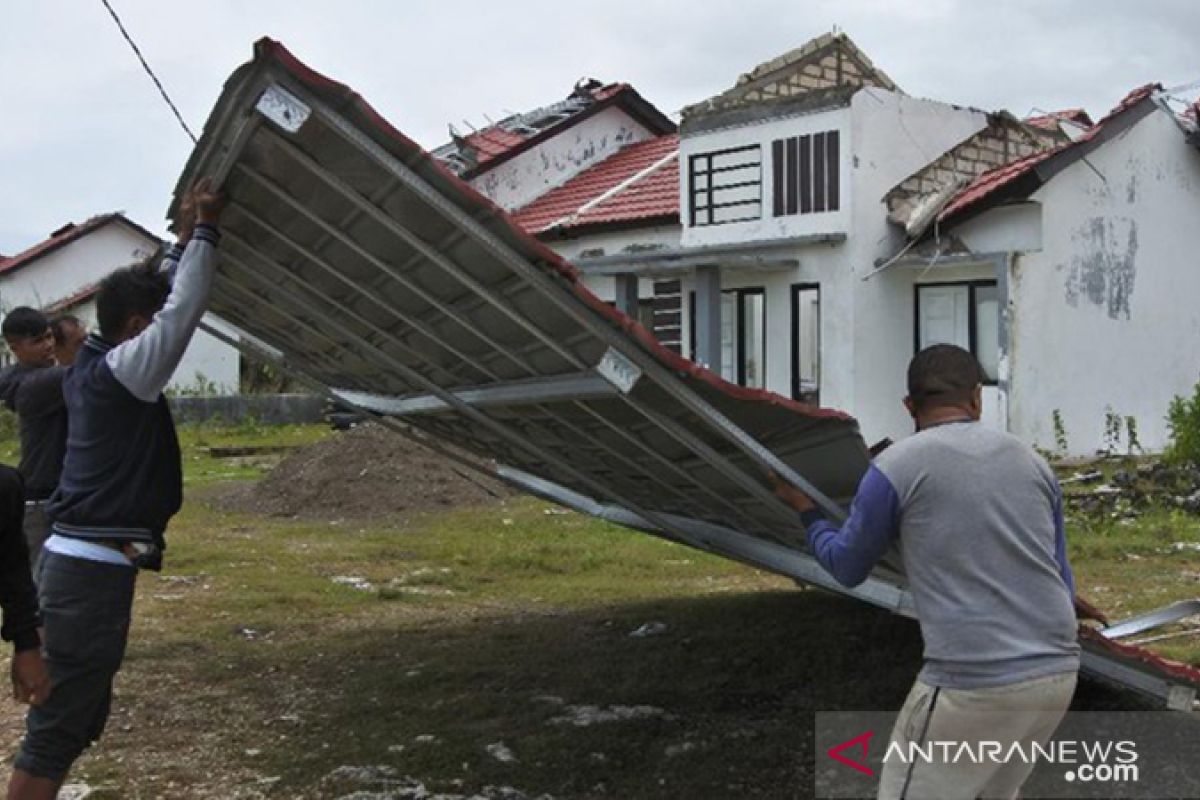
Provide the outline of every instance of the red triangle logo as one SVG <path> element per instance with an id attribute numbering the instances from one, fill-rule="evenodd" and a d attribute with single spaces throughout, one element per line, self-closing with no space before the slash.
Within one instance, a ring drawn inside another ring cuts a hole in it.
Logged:
<path id="1" fill-rule="evenodd" d="M 874 734 L 874 731 L 868 731 L 835 746 L 826 751 L 829 756 L 840 763 L 852 768 L 869 776 L 874 776 L 874 771 L 864 763 L 868 755 L 869 743 Z M 854 760 L 842 754 L 842 752 L 856 747 L 861 747 L 861 761 Z"/>

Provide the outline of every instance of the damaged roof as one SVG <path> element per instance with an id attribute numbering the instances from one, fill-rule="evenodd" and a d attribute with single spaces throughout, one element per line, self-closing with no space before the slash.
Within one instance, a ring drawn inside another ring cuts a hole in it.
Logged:
<path id="1" fill-rule="evenodd" d="M 701 122 L 705 118 L 720 114 L 722 119 L 735 109 L 753 106 L 758 110 L 759 118 L 765 110 L 776 114 L 797 113 L 806 105 L 844 104 L 853 93 L 864 86 L 874 86 L 899 92 L 895 83 L 862 52 L 845 33 L 827 33 L 813 39 L 801 46 L 759 65 L 749 72 L 740 76 L 733 87 L 711 98 L 683 109 L 681 129 L 686 133 L 713 126 L 713 121 Z M 800 99 L 806 95 L 812 95 L 806 102 Z"/>
<path id="2" fill-rule="evenodd" d="M 1006 200 L 1027 197 L 1059 171 L 1090 152 L 1113 135 L 1128 128 L 1148 114 L 1156 107 L 1152 101 L 1153 94 L 1163 88 L 1160 84 L 1150 83 L 1133 90 L 1108 114 L 1077 139 L 999 167 L 982 174 L 959 192 L 946 204 L 938 215 L 939 222 L 960 221 Z"/>
<path id="3" fill-rule="evenodd" d="M 1060 124 L 1065 122 L 1080 128 L 1091 128 L 1094 124 L 1087 112 L 1080 108 L 1076 108 L 1050 112 L 1028 117 L 1023 120 L 1025 124 L 1051 131 L 1056 131 L 1060 129 Z"/>
<path id="4" fill-rule="evenodd" d="M 512 214 L 514 221 L 532 233 L 539 234 L 588 228 L 679 221 L 679 198 L 678 135 L 667 135 L 629 145 L 598 164 L 591 167 Z"/>
<path id="5" fill-rule="evenodd" d="M 432 154 L 454 173 L 467 180 L 482 174 L 540 143 L 569 129 L 607 108 L 618 107 L 657 136 L 676 132 L 676 125 L 627 83 L 603 84 L 596 80 L 586 79 L 578 83 L 564 100 L 521 113 L 511 115 L 482 129 L 461 136 L 451 125 L 451 141 L 435 149 Z"/>

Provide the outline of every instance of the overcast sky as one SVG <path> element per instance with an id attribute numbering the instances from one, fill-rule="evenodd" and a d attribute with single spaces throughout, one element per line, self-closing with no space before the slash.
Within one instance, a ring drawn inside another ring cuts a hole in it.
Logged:
<path id="1" fill-rule="evenodd" d="M 1131 88 L 1153 80 L 1170 87 L 1200 81 L 1200 3 L 1193 0 L 998 0 L 744 0 L 705 3 L 692 0 L 481 2 L 474 0 L 209 0 L 203 3 L 162 0 L 110 0 L 193 129 L 199 131 L 229 72 L 250 58 L 252 42 L 264 35 L 279 39 L 311 67 L 352 86 L 399 128 L 429 148 L 445 141 L 447 122 L 474 124 L 563 98 L 581 76 L 632 83 L 647 99 L 669 114 L 731 86 L 739 74 L 838 25 L 909 94 L 1025 116 L 1030 110 L 1083 106 L 1097 119 Z M 98 0 L 0 0 L 0 253 L 11 255 L 39 241 L 62 224 L 116 209 L 161 234 L 167 198 L 192 146 Z"/>

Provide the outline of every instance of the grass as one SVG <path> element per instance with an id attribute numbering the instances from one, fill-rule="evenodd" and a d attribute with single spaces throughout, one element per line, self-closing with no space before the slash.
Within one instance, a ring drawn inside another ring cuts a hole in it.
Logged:
<path id="1" fill-rule="evenodd" d="M 524 498 L 446 513 L 318 522 L 228 512 L 210 501 L 222 491 L 220 480 L 260 476 L 268 462 L 228 464 L 205 453 L 214 444 L 302 444 L 330 435 L 319 427 L 274 429 L 196 427 L 182 430 L 188 499 L 169 534 L 165 573 L 140 576 L 134 629 L 106 738 L 79 763 L 76 775 L 98 789 L 92 798 L 338 798 L 411 777 L 438 791 L 469 794 L 491 784 L 561 798 L 806 797 L 811 789 L 813 713 L 818 710 L 895 709 L 901 704 L 922 659 L 919 632 L 909 621 L 745 567 Z M 1118 616 L 1198 592 L 1185 575 L 1200 571 L 1196 553 L 1174 553 L 1171 543 L 1200 539 L 1197 519 L 1163 510 L 1124 524 L 1116 520 L 1075 520 L 1069 537 L 1081 591 Z M 557 720 L 584 706 L 651 707 L 641 718 L 580 728 Z M 393 778 L 336 776 L 341 766 L 391 767 Z M 1083 708 L 1120 702 L 1097 687 L 1084 687 L 1077 701 Z M 0 730 L 16 745 L 21 712 L 10 705 L 0 717 Z M 1183 640 L 1162 649 L 1178 658 L 1199 655 Z M 501 763 L 486 748 L 501 742 L 517 759 Z M 648 622 L 665 626 L 656 636 L 630 636 Z"/>

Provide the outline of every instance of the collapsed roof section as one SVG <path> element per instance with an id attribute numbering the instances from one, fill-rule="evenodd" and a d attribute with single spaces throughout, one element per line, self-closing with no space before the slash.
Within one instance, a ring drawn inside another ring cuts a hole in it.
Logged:
<path id="1" fill-rule="evenodd" d="M 830 33 L 815 38 L 802 46 L 761 64 L 739 77 L 734 87 L 707 100 L 684 108 L 681 129 L 685 134 L 738 118 L 735 110 L 754 107 L 758 118 L 846 103 L 852 94 L 864 86 L 875 86 L 893 91 L 900 91 L 895 83 L 880 69 L 843 33 Z"/>
<path id="2" fill-rule="evenodd" d="M 961 189 L 986 172 L 1051 149 L 1070 141 L 1058 128 L 1044 128 L 1020 121 L 1007 112 L 988 114 L 987 125 L 905 179 L 887 193 L 884 198 L 890 221 L 905 228 L 910 237 L 918 236 L 932 223 L 943 206 Z"/>
<path id="3" fill-rule="evenodd" d="M 281 354 L 286 364 L 342 401 L 406 424 L 505 468 L 632 512 L 669 538 L 748 561 L 747 548 L 801 548 L 805 532 L 798 518 L 767 489 L 766 469 L 773 469 L 810 488 L 835 516 L 852 494 L 869 460 L 855 421 L 843 413 L 807 406 L 768 392 L 739 387 L 665 349 L 646 329 L 592 295 L 575 269 L 383 119 L 347 87 L 315 74 L 274 41 L 264 40 L 256 46 L 256 58 L 230 78 L 177 189 L 176 198 L 199 174 L 215 174 L 229 196 L 211 311 Z M 735 532 L 736 546 L 696 533 L 693 522 Z"/>
<path id="4" fill-rule="evenodd" d="M 451 141 L 434 150 L 432 155 L 455 174 L 468 181 L 609 107 L 618 107 L 655 134 L 673 134 L 676 129 L 676 125 L 645 99 L 630 84 L 620 83 L 603 84 L 593 79 L 583 79 L 564 100 L 525 112 L 511 115 L 482 129 L 463 134 L 450 125 Z"/>

